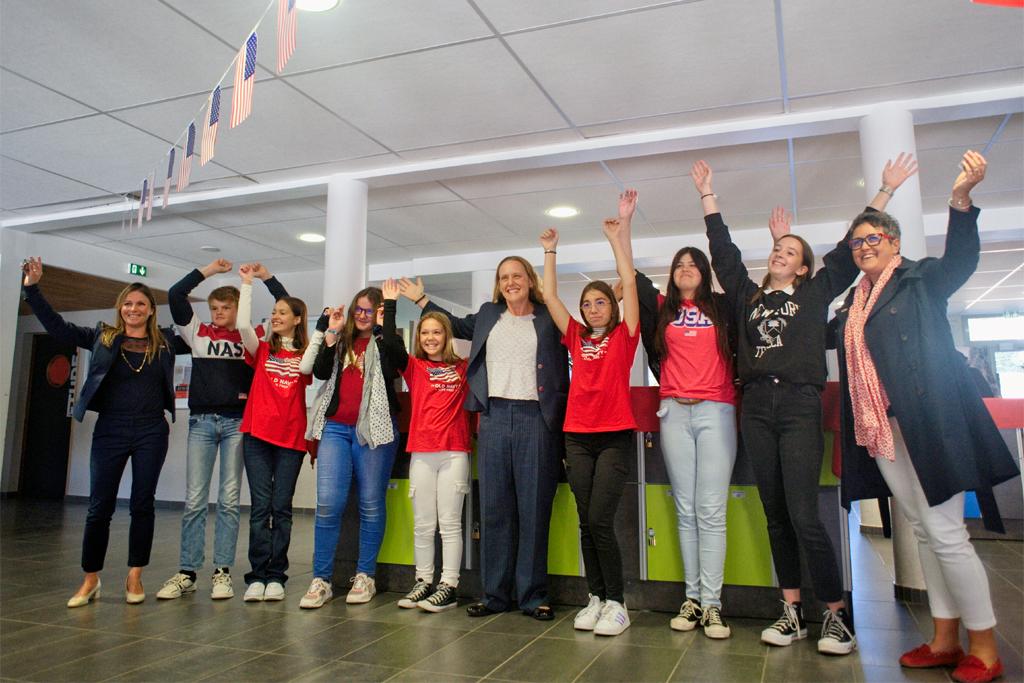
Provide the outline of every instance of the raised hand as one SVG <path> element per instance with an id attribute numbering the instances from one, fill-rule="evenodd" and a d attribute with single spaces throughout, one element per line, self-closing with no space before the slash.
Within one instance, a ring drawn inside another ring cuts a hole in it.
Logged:
<path id="1" fill-rule="evenodd" d="M 233 265 L 231 261 L 223 258 L 219 258 L 211 262 L 202 268 L 201 271 L 204 277 L 209 277 L 215 274 L 226 273 L 231 272 Z"/>
<path id="2" fill-rule="evenodd" d="M 558 230 L 549 226 L 540 236 L 540 243 L 545 251 L 556 250 L 559 238 Z"/>
<path id="3" fill-rule="evenodd" d="M 623 284 L 621 279 L 616 281 L 612 288 L 613 293 L 617 301 L 621 301 L 623 297 Z"/>
<path id="4" fill-rule="evenodd" d="M 638 192 L 634 189 L 627 188 L 624 192 L 619 195 L 619 218 L 625 220 L 631 220 L 637 206 Z"/>
<path id="5" fill-rule="evenodd" d="M 239 273 L 243 284 L 251 284 L 254 276 L 252 264 L 244 264 L 239 267 Z"/>
<path id="6" fill-rule="evenodd" d="M 711 167 L 703 160 L 699 160 L 691 167 L 691 175 L 696 188 L 701 195 L 713 193 L 712 186 L 712 177 L 713 175 Z"/>
<path id="7" fill-rule="evenodd" d="M 249 265 L 253 271 L 253 277 L 257 278 L 264 281 L 270 278 L 271 275 L 267 268 L 261 263 L 256 262 Z"/>
<path id="8" fill-rule="evenodd" d="M 901 186 L 906 179 L 918 172 L 918 165 L 912 154 L 906 153 L 900 153 L 895 161 L 891 160 L 887 161 L 882 173 L 882 185 L 894 190 Z"/>
<path id="9" fill-rule="evenodd" d="M 415 283 L 407 278 L 403 277 L 398 282 L 401 295 L 414 302 L 419 301 L 424 295 L 424 286 L 421 277 L 417 277 Z"/>
<path id="10" fill-rule="evenodd" d="M 329 318 L 328 329 L 332 330 L 339 333 L 345 324 L 345 318 L 344 314 L 345 306 L 340 304 L 337 308 L 327 308 Z"/>
<path id="11" fill-rule="evenodd" d="M 24 262 L 22 267 L 23 273 L 23 286 L 29 286 L 36 285 L 40 281 L 43 274 L 43 270 L 41 257 L 28 257 Z"/>
<path id="12" fill-rule="evenodd" d="M 971 150 L 967 150 L 963 156 L 960 164 L 961 170 L 954 183 L 952 191 L 953 198 L 966 199 L 973 188 L 984 179 L 987 166 L 987 162 L 982 155 Z"/>
<path id="13" fill-rule="evenodd" d="M 606 237 L 610 241 L 620 240 L 624 238 L 628 239 L 630 232 L 630 221 L 616 218 L 604 219 L 603 226 L 603 231 Z"/>
<path id="14" fill-rule="evenodd" d="M 398 282 L 394 278 L 389 278 L 383 282 L 381 287 L 384 299 L 395 301 L 398 299 L 400 292 L 400 287 Z"/>
<path id="15" fill-rule="evenodd" d="M 778 240 L 781 237 L 790 234 L 791 230 L 791 226 L 792 214 L 787 213 L 783 206 L 776 206 L 772 210 L 768 225 L 772 236 L 773 242 Z"/>

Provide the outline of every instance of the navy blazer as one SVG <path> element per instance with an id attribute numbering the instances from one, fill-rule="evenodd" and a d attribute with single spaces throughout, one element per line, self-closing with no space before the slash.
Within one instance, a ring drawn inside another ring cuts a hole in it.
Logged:
<path id="1" fill-rule="evenodd" d="M 101 341 L 105 326 L 101 321 L 94 329 L 68 323 L 48 304 L 37 285 L 23 287 L 24 298 L 48 333 L 60 341 L 91 351 L 89 370 L 73 412 L 75 420 L 82 422 L 92 400 L 118 355 L 123 336 L 119 335 L 115 337 L 111 346 L 107 347 Z M 176 354 L 183 343 L 172 329 L 161 329 L 169 349 L 160 353 L 155 361 L 160 363 L 164 374 L 164 409 L 170 412 L 172 423 L 175 418 L 175 403 L 173 375 Z"/>
<path id="2" fill-rule="evenodd" d="M 561 342 L 561 335 L 545 305 L 534 303 L 534 326 L 537 337 L 537 365 L 536 380 L 541 414 L 549 430 L 559 433 L 563 430 L 569 386 L 568 352 Z M 468 362 L 468 382 L 470 391 L 466 400 L 465 409 L 475 412 L 487 412 L 489 400 L 486 365 L 486 341 L 492 329 L 507 308 L 505 303 L 483 303 L 477 313 L 461 318 L 456 316 L 432 302 L 428 302 L 424 308 L 423 313 L 434 311 L 444 314 L 451 321 L 454 337 L 473 341 Z"/>

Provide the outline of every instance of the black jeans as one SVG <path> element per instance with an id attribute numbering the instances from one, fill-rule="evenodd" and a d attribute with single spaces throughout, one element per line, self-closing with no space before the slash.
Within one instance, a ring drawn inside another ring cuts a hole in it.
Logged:
<path id="1" fill-rule="evenodd" d="M 752 465 L 766 517 L 774 565 L 781 589 L 798 589 L 801 584 L 799 549 L 803 550 L 817 598 L 825 602 L 839 602 L 842 598 L 842 582 L 832 543 L 819 518 L 818 507 L 819 478 L 824 447 L 822 428 L 821 392 L 817 387 L 765 380 L 745 386 L 740 424 L 744 445 Z"/>
<path id="2" fill-rule="evenodd" d="M 629 470 L 629 458 L 634 457 L 635 431 L 627 430 L 615 432 L 581 433 L 565 433 L 566 468 L 568 480 L 575 497 L 580 523 L 581 545 L 590 593 L 604 600 L 624 601 L 624 587 L 621 555 L 614 529 L 615 517 Z"/>
<path id="3" fill-rule="evenodd" d="M 116 506 L 118 489 L 126 465 L 131 459 L 132 477 L 130 500 L 130 514 L 128 567 L 142 567 L 149 564 L 152 545 L 155 519 L 154 502 L 158 479 L 167 453 L 169 428 L 163 414 L 135 417 L 120 417 L 100 415 L 94 428 L 90 461 L 90 502 L 85 525 L 82 553 L 82 567 L 85 572 L 97 572 L 103 569 L 109 538 L 109 527 Z"/>
<path id="4" fill-rule="evenodd" d="M 297 481 L 304 458 L 304 452 L 275 445 L 245 433 L 243 439 L 243 453 L 251 500 L 248 555 L 252 570 L 244 576 L 246 585 L 258 581 L 266 583 L 271 581 L 283 584 L 287 581 L 288 554 L 292 524 L 292 501 Z"/>

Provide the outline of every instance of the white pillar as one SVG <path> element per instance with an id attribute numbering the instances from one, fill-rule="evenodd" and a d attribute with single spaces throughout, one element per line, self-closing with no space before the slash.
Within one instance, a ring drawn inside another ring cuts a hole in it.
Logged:
<path id="1" fill-rule="evenodd" d="M 909 111 L 888 105 L 881 105 L 869 115 L 861 119 L 859 125 L 862 166 L 867 202 L 874 198 L 881 183 L 881 174 L 887 160 L 894 159 L 902 152 L 917 155 L 915 134 L 912 115 Z M 914 260 L 927 256 L 919 176 L 915 175 L 907 179 L 891 199 L 885 210 L 898 220 L 901 228 L 900 250 L 903 255 Z M 909 523 L 895 505 L 891 505 L 892 536 L 895 580 L 898 594 L 901 589 L 925 590 L 925 586 L 916 541 Z"/>
<path id="2" fill-rule="evenodd" d="M 480 270 L 472 272 L 470 310 L 474 312 L 478 310 L 481 304 L 491 302 L 493 298 L 493 292 L 495 280 L 495 270 Z"/>
<path id="3" fill-rule="evenodd" d="M 887 105 L 883 105 L 861 120 L 859 125 L 862 166 L 867 201 L 873 199 L 881 185 L 881 174 L 887 160 L 895 159 L 901 151 L 917 155 L 912 114 L 908 111 Z M 901 253 L 909 258 L 920 259 L 927 255 L 924 228 L 919 175 L 914 175 L 905 181 L 889 203 L 886 210 L 899 221 L 901 229 Z"/>
<path id="4" fill-rule="evenodd" d="M 13 442 L 17 431 L 14 421 L 18 412 L 11 403 L 25 399 L 15 393 L 14 361 L 17 337 L 21 284 L 21 259 L 33 254 L 27 253 L 28 234 L 8 229 L 0 229 L 0 446 L 3 450 L 0 462 L 0 491 L 16 491 L 18 486 L 18 469 L 20 465 L 21 447 Z"/>
<path id="5" fill-rule="evenodd" d="M 334 306 L 343 303 L 347 306 L 354 294 L 366 285 L 367 259 L 366 252 L 367 230 L 368 185 L 364 182 L 335 176 L 328 183 L 326 225 L 326 234 L 323 291 L 325 305 Z"/>

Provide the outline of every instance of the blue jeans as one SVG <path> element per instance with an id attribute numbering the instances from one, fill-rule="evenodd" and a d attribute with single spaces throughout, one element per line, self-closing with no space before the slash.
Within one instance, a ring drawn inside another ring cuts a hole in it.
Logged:
<path id="1" fill-rule="evenodd" d="M 355 427 L 328 420 L 324 426 L 316 461 L 317 487 L 317 504 L 314 532 L 313 576 L 331 581 L 342 518 L 352 481 L 354 477 L 359 498 L 360 531 L 359 536 L 359 553 L 356 572 L 374 576 L 378 556 L 386 528 L 386 492 L 398 445 L 398 439 L 374 449 L 358 443 Z M 395 434 L 399 433 L 395 422 Z"/>
<path id="2" fill-rule="evenodd" d="M 296 484 L 304 458 L 304 452 L 275 445 L 245 433 L 243 444 L 246 471 L 251 497 L 249 548 L 250 572 L 245 575 L 245 583 L 276 581 L 283 584 L 287 581 L 288 555 L 292 527 L 292 501 Z"/>
<path id="3" fill-rule="evenodd" d="M 220 454 L 219 486 L 214 546 L 214 567 L 229 567 L 234 564 L 239 527 L 240 490 L 243 467 L 242 436 L 239 430 L 241 418 L 227 417 L 212 413 L 190 415 L 187 454 L 187 489 L 184 514 L 182 519 L 180 564 L 181 570 L 198 571 L 204 563 L 205 535 L 210 485 L 219 446 Z"/>
<path id="4" fill-rule="evenodd" d="M 694 405 L 682 405 L 670 397 L 661 400 L 661 446 L 675 504 L 679 537 L 684 566 L 687 597 L 706 606 L 720 607 L 726 552 L 726 514 L 730 479 L 737 454 L 737 434 L 734 405 L 727 403 L 707 400 Z"/>

